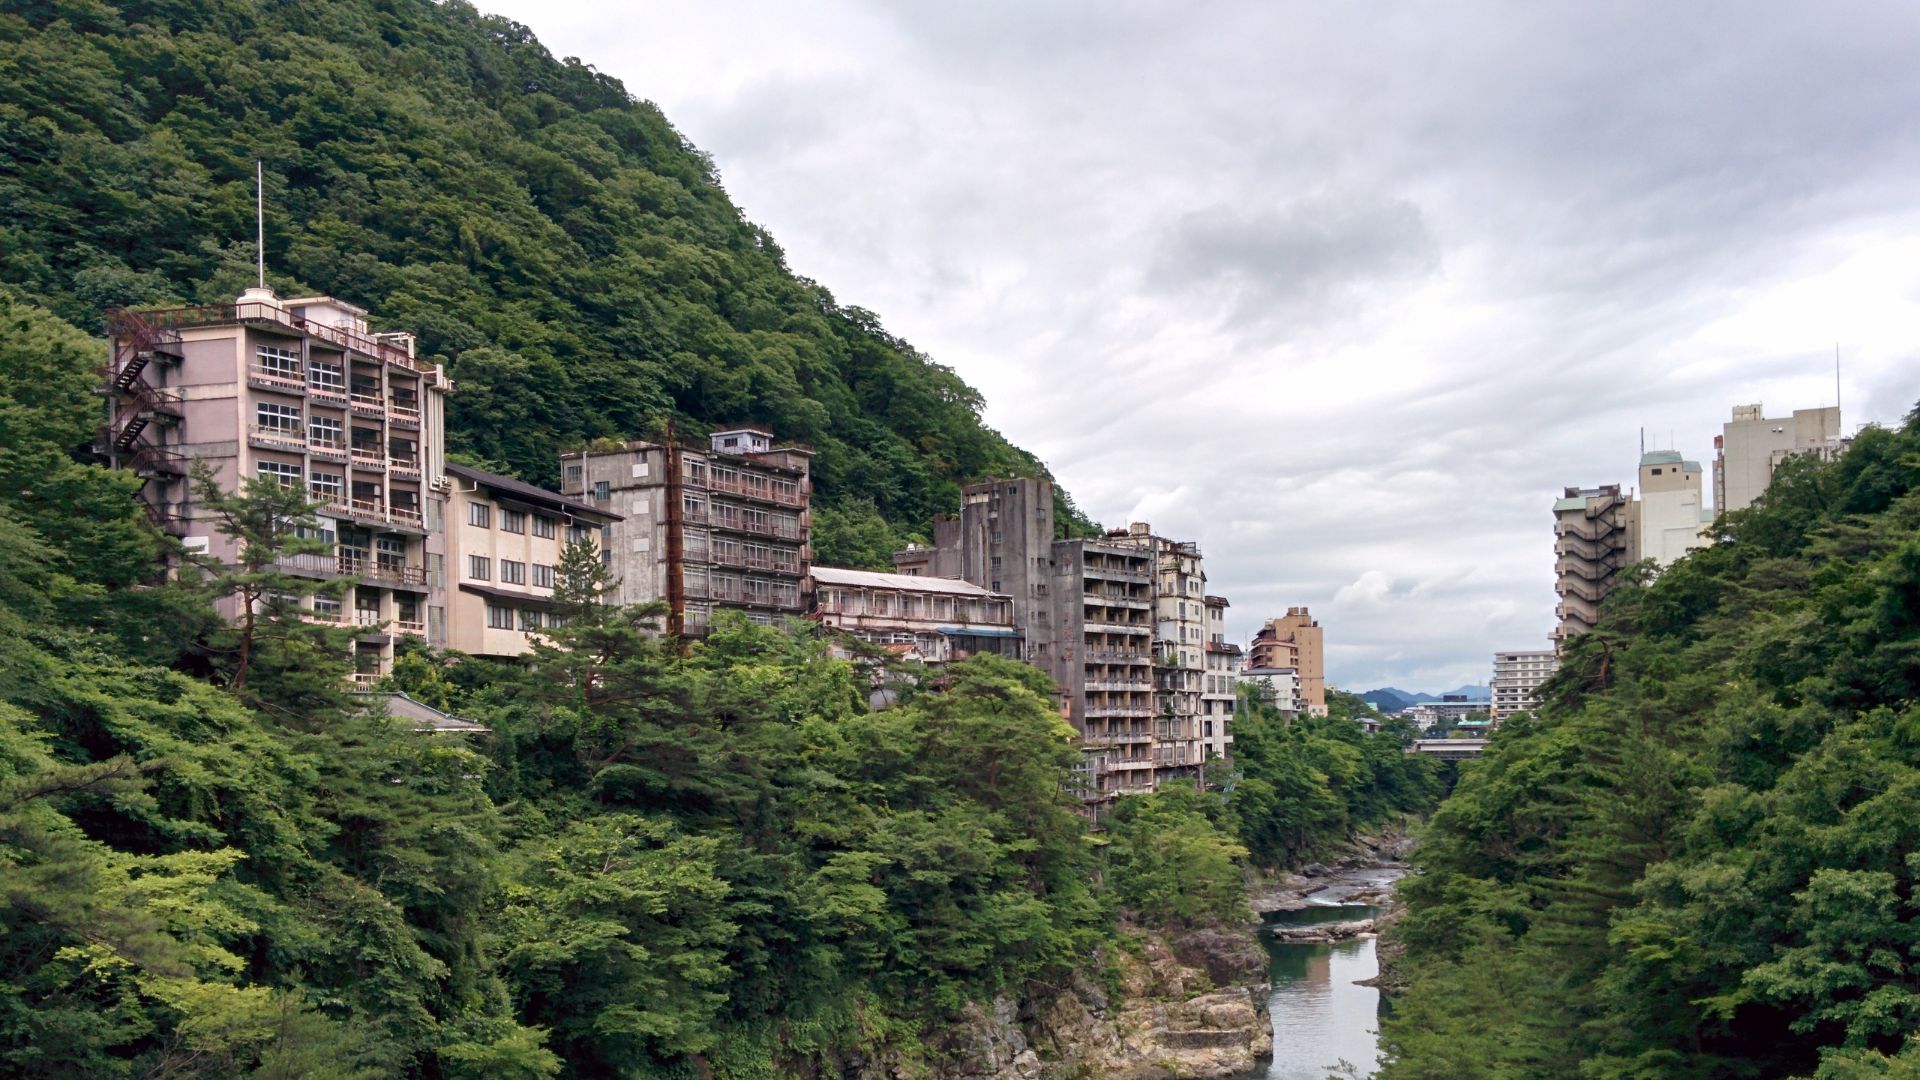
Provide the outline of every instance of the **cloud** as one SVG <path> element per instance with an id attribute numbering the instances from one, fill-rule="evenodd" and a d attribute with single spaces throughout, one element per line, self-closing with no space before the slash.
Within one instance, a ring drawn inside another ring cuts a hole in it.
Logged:
<path id="1" fill-rule="evenodd" d="M 649 100 L 717 161 L 732 196 L 779 239 L 793 267 L 861 307 L 984 391 L 989 422 L 1045 458 L 1084 508 L 1106 523 L 1148 519 L 1158 532 L 1201 542 L 1211 589 L 1233 600 L 1228 631 L 1243 641 L 1264 617 L 1306 603 L 1326 626 L 1331 677 L 1342 685 L 1437 689 L 1487 678 L 1495 649 L 1544 646 L 1553 621 L 1550 501 L 1563 485 L 1632 481 L 1640 435 L 1705 460 L 1731 405 L 1759 401 L 1780 412 L 1833 400 L 1832 349 L 1841 343 L 1847 421 L 1898 421 L 1920 397 L 1920 206 L 1910 196 L 1920 161 L 1918 6 L 1865 0 L 1525 5 L 1426 0 L 1391 5 L 1064 3 L 903 4 L 850 0 L 783 6 L 719 0 L 654 4 L 637 20 L 584 0 L 493 0 L 560 54 L 578 54 Z"/>
<path id="2" fill-rule="evenodd" d="M 1315 307 L 1324 319 L 1330 307 L 1347 308 L 1387 287 L 1437 270 L 1439 257 L 1418 207 L 1404 199 L 1371 200 L 1329 192 L 1300 199 L 1277 208 L 1247 212 L 1221 206 L 1188 214 L 1173 224 L 1145 275 L 1145 286 L 1179 292 L 1220 294 L 1237 323 L 1301 317 Z"/>

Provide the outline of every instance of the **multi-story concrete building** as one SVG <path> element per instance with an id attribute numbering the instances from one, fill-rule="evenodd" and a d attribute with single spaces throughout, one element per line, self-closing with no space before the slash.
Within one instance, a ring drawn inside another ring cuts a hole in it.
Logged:
<path id="1" fill-rule="evenodd" d="M 570 542 L 598 548 L 603 528 L 620 521 L 619 515 L 511 478 L 456 464 L 447 464 L 446 475 L 452 480 L 447 524 L 449 561 L 456 586 L 449 591 L 449 648 L 476 655 L 507 657 L 523 654 L 532 648 L 531 635 L 554 624 L 552 606 L 562 554 Z"/>
<path id="2" fill-rule="evenodd" d="M 708 445 L 677 440 L 637 441 L 564 453 L 561 457 L 563 493 L 622 516 L 607 527 L 604 545 L 618 583 L 612 601 L 623 604 L 666 601 L 671 634 L 703 635 L 715 610 L 739 610 L 754 622 L 768 623 L 805 614 L 810 528 L 810 450 L 796 445 L 777 446 L 770 431 L 745 426 L 712 434 Z"/>
<path id="3" fill-rule="evenodd" d="M 1205 665 L 1202 686 L 1200 739 L 1203 753 L 1207 758 L 1224 758 L 1230 756 L 1231 735 L 1230 723 L 1236 704 L 1236 679 L 1244 658 L 1240 646 L 1227 642 L 1225 636 L 1225 611 L 1230 606 L 1225 597 L 1210 595 L 1204 597 L 1206 616 L 1206 636 L 1203 656 Z"/>
<path id="4" fill-rule="evenodd" d="M 1120 794 L 1153 791 L 1159 759 L 1155 752 L 1157 707 L 1154 668 L 1154 554 L 1123 538 L 1063 540 L 1054 546 L 1051 596 L 1056 645 L 1047 669 L 1063 695 L 1063 713 L 1083 738 L 1084 795 L 1097 806 Z"/>
<path id="5" fill-rule="evenodd" d="M 1042 478 L 1019 478 L 1008 480 L 990 480 L 963 487 L 960 516 L 937 515 L 933 524 L 933 546 L 913 546 L 894 555 L 895 566 L 902 574 L 964 579 L 1012 599 L 1015 622 L 1023 634 L 1024 657 L 1038 666 L 1050 668 L 1055 658 L 1052 589 L 1054 526 L 1052 483 Z"/>
<path id="6" fill-rule="evenodd" d="M 811 567 L 813 616 L 825 625 L 877 646 L 911 646 L 911 656 L 930 664 L 943 664 L 982 652 L 1019 659 L 1021 650 L 1010 598 L 964 580 L 819 566 Z"/>
<path id="7" fill-rule="evenodd" d="M 1533 712 L 1537 707 L 1536 692 L 1539 686 L 1557 670 L 1558 656 L 1553 650 L 1497 652 L 1494 657 L 1489 716 L 1495 723 L 1517 712 Z"/>
<path id="8" fill-rule="evenodd" d="M 1270 669 L 1289 668 L 1297 671 L 1301 695 L 1307 711 L 1316 716 L 1327 713 L 1323 630 L 1305 606 L 1289 608 L 1285 616 L 1268 620 L 1256 634 L 1249 650 L 1247 663 L 1249 667 Z"/>
<path id="9" fill-rule="evenodd" d="M 1661 450 L 1643 453 L 1639 468 L 1640 502 L 1638 510 L 1639 558 L 1653 560 L 1663 569 L 1689 552 L 1708 545 L 1713 515 L 1702 503 L 1702 471 L 1699 463 L 1686 460 L 1676 450 Z"/>
<path id="10" fill-rule="evenodd" d="M 1572 638 L 1595 627 L 1599 606 L 1611 589 L 1618 572 L 1639 559 L 1637 503 L 1615 484 L 1592 488 L 1568 487 L 1553 506 L 1559 623 L 1552 635 L 1558 649 Z"/>
<path id="11" fill-rule="evenodd" d="M 355 678 L 368 683 L 390 668 L 395 631 L 447 643 L 447 615 L 444 564 L 443 396 L 452 388 L 441 367 L 415 359 L 411 334 L 370 332 L 366 310 L 330 297 L 279 298 L 267 288 L 251 288 L 229 304 L 108 315 L 111 350 L 106 376 L 110 413 L 102 441 L 111 461 L 145 478 L 142 497 L 155 521 L 190 547 L 226 561 L 237 554 L 190 489 L 187 467 L 195 460 L 206 462 L 224 490 L 236 490 L 245 477 L 305 488 L 321 508 L 321 534 L 336 545 L 334 554 L 289 556 L 281 565 L 289 571 L 321 578 L 357 580 L 343 595 L 312 598 L 312 618 L 366 628 L 354 645 Z"/>
<path id="12" fill-rule="evenodd" d="M 1715 439 L 1716 455 L 1713 474 L 1714 508 L 1720 514 L 1747 508 L 1766 490 L 1779 463 L 1791 455 L 1808 453 L 1831 459 L 1845 448 L 1839 406 L 1797 410 L 1788 419 L 1765 418 L 1763 407 L 1758 403 L 1733 407 L 1731 421 L 1723 426 L 1723 434 Z"/>
<path id="13" fill-rule="evenodd" d="M 1273 705 L 1282 712 L 1295 715 L 1305 712 L 1307 707 L 1301 693 L 1301 685 L 1298 671 L 1292 667 L 1267 667 L 1248 664 L 1240 669 L 1235 678 L 1236 685 L 1251 685 L 1254 696 Z"/>

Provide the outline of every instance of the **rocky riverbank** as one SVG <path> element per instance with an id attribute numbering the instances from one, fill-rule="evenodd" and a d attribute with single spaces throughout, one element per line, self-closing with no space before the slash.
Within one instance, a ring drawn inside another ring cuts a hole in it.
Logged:
<path id="1" fill-rule="evenodd" d="M 987 1008 L 973 1006 L 942 1036 L 933 1077 L 944 1080 L 1222 1080 L 1247 1074 L 1272 1055 L 1272 1031 L 1267 1009 L 1267 957 L 1250 928 L 1174 932 L 1128 929 L 1129 947 L 1113 951 L 1116 995 L 1091 980 L 1081 979 L 1055 993 L 1022 1003 L 1003 998 Z M 894 1080 L 920 1074 L 876 1061 L 849 1072 L 865 1080 Z"/>
<path id="2" fill-rule="evenodd" d="M 1396 829 L 1357 838 L 1339 849 L 1325 863 L 1315 862 L 1292 872 L 1250 874 L 1248 885 L 1249 904 L 1257 915 L 1304 908 L 1316 902 L 1315 897 L 1331 888 L 1342 888 L 1342 902 L 1385 905 L 1391 900 L 1392 883 L 1372 883 L 1366 880 L 1378 870 L 1404 870 L 1413 843 L 1403 830 Z"/>

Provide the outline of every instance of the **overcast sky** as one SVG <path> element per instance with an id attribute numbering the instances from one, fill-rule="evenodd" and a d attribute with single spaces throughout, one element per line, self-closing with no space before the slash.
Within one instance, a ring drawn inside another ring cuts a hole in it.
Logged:
<path id="1" fill-rule="evenodd" d="M 985 392 L 988 422 L 1045 459 L 1087 512 L 1111 527 L 1134 519 L 1203 545 L 1211 590 L 1231 598 L 1235 639 L 1290 605 L 1308 604 L 1326 629 L 1330 680 L 1357 690 L 1388 684 L 1429 691 L 1487 679 L 1494 649 L 1545 648 L 1553 617 L 1550 503 L 1564 484 L 1633 483 L 1640 434 L 1704 462 L 1732 404 L 1763 401 L 1770 416 L 1833 402 L 1838 344 L 1846 425 L 1897 422 L 1920 397 L 1920 3 L 1581 3 L 1165 3 L 591 3 L 584 0 L 479 0 L 532 28 L 549 48 L 618 77 L 715 158 L 731 197 L 783 244 L 793 268 L 862 308 Z"/>

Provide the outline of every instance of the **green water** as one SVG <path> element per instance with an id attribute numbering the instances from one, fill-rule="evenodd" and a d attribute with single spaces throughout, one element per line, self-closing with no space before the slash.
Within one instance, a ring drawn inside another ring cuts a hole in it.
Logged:
<path id="1" fill-rule="evenodd" d="M 1253 1073 L 1248 1080 L 1322 1080 L 1328 1076 L 1364 1077 L 1373 1075 L 1377 1061 L 1381 995 L 1376 989 L 1353 984 L 1379 974 L 1375 944 L 1371 938 L 1330 943 L 1286 943 L 1262 934 L 1270 959 L 1270 1010 L 1274 1033 L 1274 1058 L 1265 1071 Z M 1366 905 L 1324 902 L 1301 910 L 1267 915 L 1266 925 L 1297 926 L 1375 918 L 1383 909 Z M 1398 875 L 1391 871 L 1375 871 L 1328 891 L 1315 899 L 1336 901 L 1362 884 L 1377 884 Z"/>

